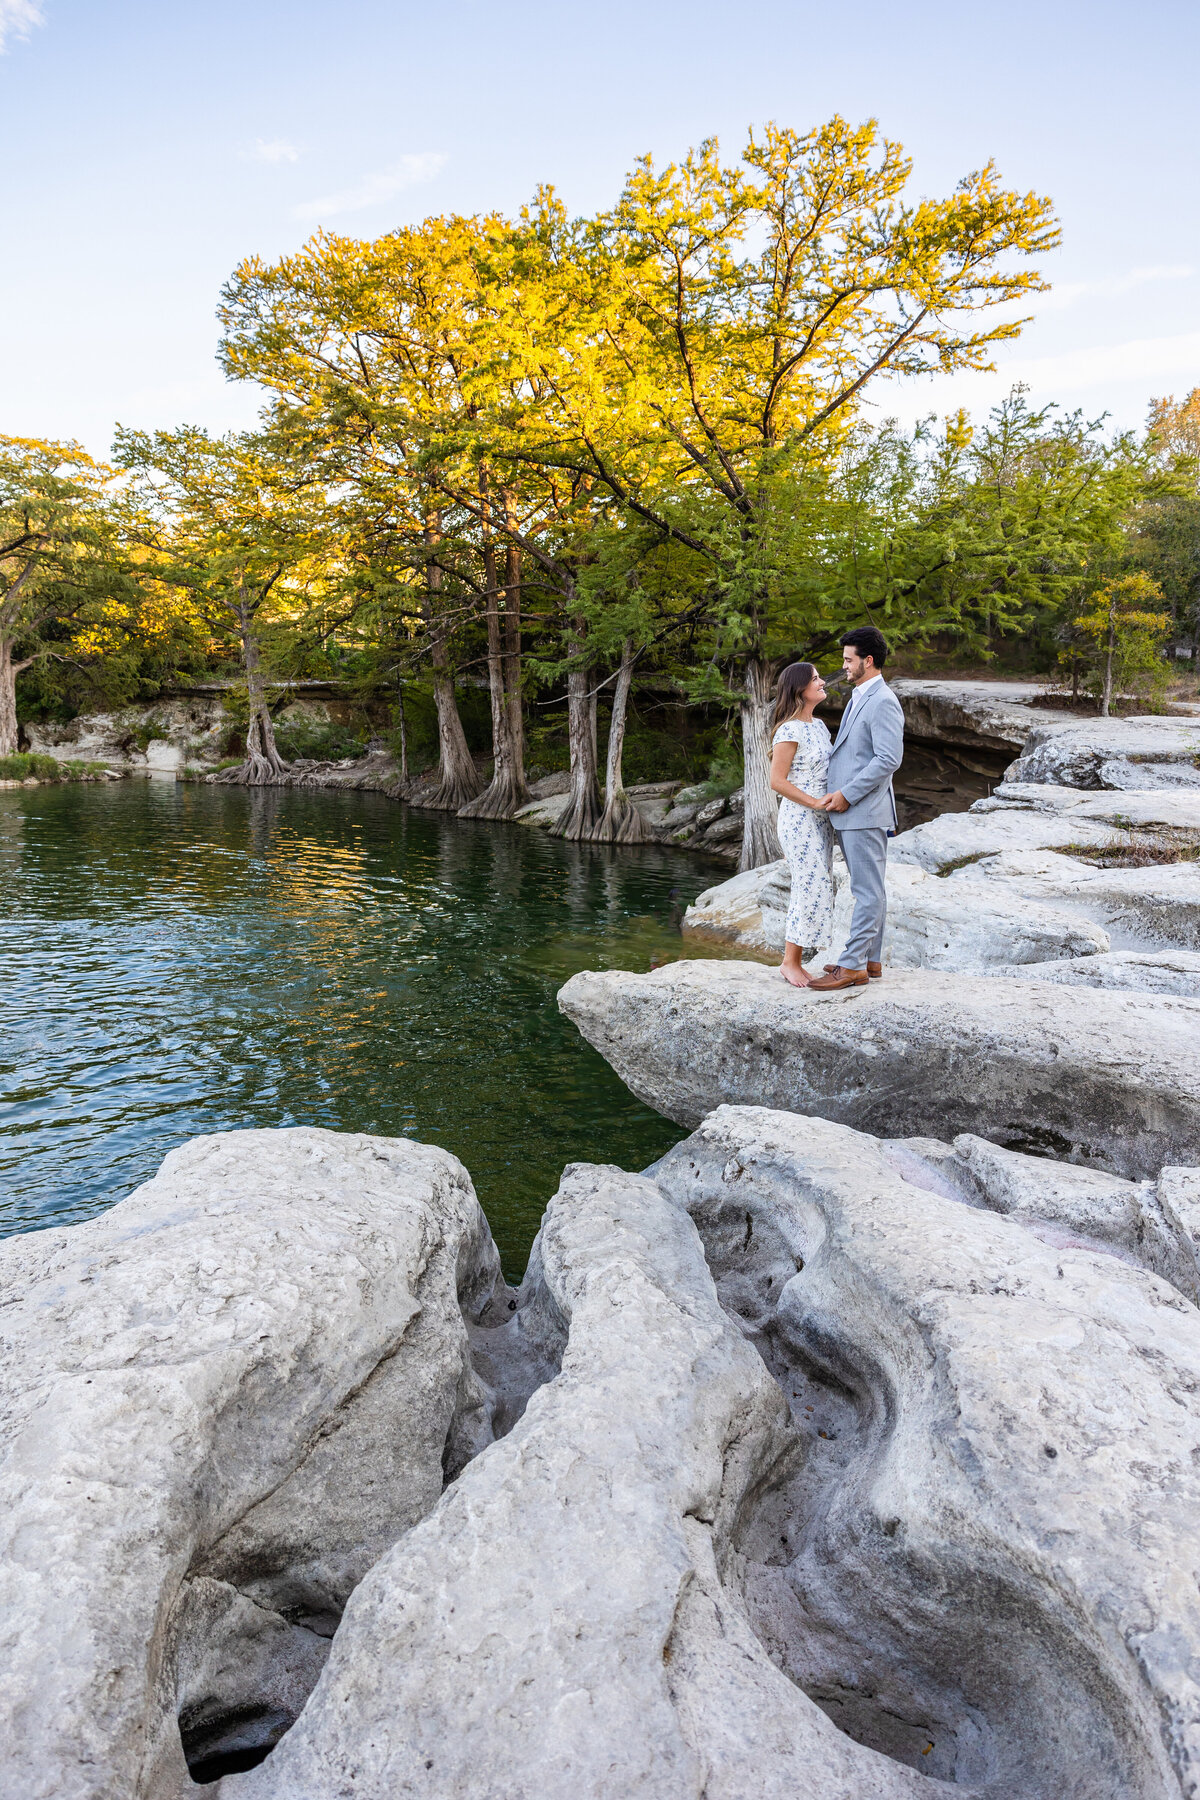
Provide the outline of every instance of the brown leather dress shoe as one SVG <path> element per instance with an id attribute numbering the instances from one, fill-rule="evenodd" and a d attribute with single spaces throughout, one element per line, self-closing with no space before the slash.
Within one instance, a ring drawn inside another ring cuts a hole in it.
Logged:
<path id="1" fill-rule="evenodd" d="M 837 965 L 830 972 L 810 983 L 810 991 L 836 991 L 868 984 L 869 978 L 866 970 L 852 970 Z"/>
<path id="2" fill-rule="evenodd" d="M 883 974 L 882 964 L 878 962 L 869 962 L 867 964 L 867 971 L 869 979 L 881 979 Z"/>

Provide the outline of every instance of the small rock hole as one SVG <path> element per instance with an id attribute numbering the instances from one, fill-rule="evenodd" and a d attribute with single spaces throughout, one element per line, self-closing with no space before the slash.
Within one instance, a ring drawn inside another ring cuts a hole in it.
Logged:
<path id="1" fill-rule="evenodd" d="M 211 1785 L 226 1775 L 246 1771 L 263 1763 L 294 1721 L 292 1715 L 277 1708 L 259 1708 L 190 1720 L 186 1713 L 180 1718 L 180 1730 L 185 1759 L 192 1782 L 197 1785 Z"/>

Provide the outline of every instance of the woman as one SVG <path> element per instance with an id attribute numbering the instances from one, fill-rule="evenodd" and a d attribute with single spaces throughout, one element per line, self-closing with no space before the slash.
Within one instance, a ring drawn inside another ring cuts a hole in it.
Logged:
<path id="1" fill-rule="evenodd" d="M 782 975 L 793 985 L 805 988 L 814 978 L 803 967 L 803 949 L 829 945 L 832 937 L 833 913 L 832 854 L 834 834 L 826 812 L 827 774 L 832 744 L 828 728 L 812 715 L 826 695 L 825 683 L 810 662 L 795 662 L 783 669 L 777 684 L 771 759 L 771 787 L 781 798 L 777 830 L 792 876 Z"/>

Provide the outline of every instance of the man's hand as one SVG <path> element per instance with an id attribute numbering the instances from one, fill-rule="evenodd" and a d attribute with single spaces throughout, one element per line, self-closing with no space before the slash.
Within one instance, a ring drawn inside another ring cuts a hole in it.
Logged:
<path id="1" fill-rule="evenodd" d="M 825 808 L 829 811 L 841 813 L 849 810 L 850 804 L 840 789 L 825 798 Z"/>

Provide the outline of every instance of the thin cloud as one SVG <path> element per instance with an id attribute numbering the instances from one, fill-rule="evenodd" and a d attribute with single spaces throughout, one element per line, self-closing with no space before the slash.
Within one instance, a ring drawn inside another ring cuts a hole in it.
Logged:
<path id="1" fill-rule="evenodd" d="M 280 139 L 265 140 L 257 137 L 252 150 L 244 153 L 246 159 L 264 162 L 270 164 L 294 163 L 298 161 L 301 153 L 298 148 L 286 140 Z"/>
<path id="2" fill-rule="evenodd" d="M 292 217 L 302 220 L 312 220 L 348 212 L 364 210 L 382 204 L 401 191 L 431 181 L 446 163 L 447 158 L 440 153 L 427 152 L 402 156 L 398 162 L 385 169 L 366 176 L 356 186 L 297 205 L 292 208 Z"/>
<path id="3" fill-rule="evenodd" d="M 1038 391 L 1083 389 L 1116 382 L 1163 380 L 1194 384 L 1200 381 L 1200 331 L 1073 350 L 1063 354 L 1005 362 L 1001 372 L 1006 378 L 1021 380 Z"/>
<path id="4" fill-rule="evenodd" d="M 5 53 L 9 40 L 26 41 L 33 29 L 46 23 L 41 0 L 0 0 L 0 54 Z"/>
<path id="5" fill-rule="evenodd" d="M 1058 284 L 1047 295 L 1039 297 L 1034 303 L 1039 314 L 1049 311 L 1062 310 L 1085 298 L 1107 298 L 1121 296 L 1148 284 L 1190 278 L 1197 272 L 1191 265 L 1152 265 L 1136 268 L 1123 275 L 1087 282 L 1066 282 Z"/>

